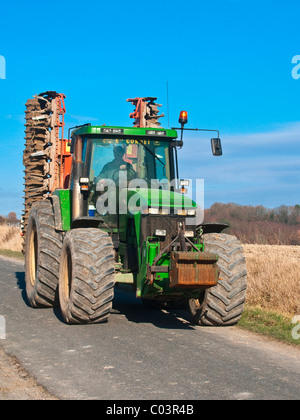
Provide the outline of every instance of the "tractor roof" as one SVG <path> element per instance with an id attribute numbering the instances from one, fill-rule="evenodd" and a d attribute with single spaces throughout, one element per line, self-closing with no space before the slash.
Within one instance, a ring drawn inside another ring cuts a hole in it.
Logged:
<path id="1" fill-rule="evenodd" d="M 88 125 L 79 128 L 73 131 L 72 136 L 77 135 L 83 136 L 84 135 L 108 136 L 137 137 L 148 137 L 146 138 L 157 137 L 164 138 L 167 140 L 177 139 L 177 131 L 172 129 L 157 128 L 145 127 L 129 127 L 107 126 L 104 125 L 100 126 L 96 126 Z"/>

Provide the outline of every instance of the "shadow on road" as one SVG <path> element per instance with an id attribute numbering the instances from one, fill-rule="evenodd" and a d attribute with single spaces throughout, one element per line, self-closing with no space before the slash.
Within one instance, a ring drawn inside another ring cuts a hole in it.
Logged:
<path id="1" fill-rule="evenodd" d="M 21 291 L 21 294 L 22 298 L 28 307 L 32 308 L 31 307 L 27 298 L 26 289 L 25 276 L 25 272 L 16 272 L 15 274 L 17 281 L 17 285 Z M 60 309 L 59 307 L 53 307 L 53 311 L 56 317 L 63 323 L 64 323 L 64 320 L 61 314 Z"/>
<path id="2" fill-rule="evenodd" d="M 136 323 L 147 323 L 152 324 L 159 328 L 170 329 L 182 329 L 193 330 L 196 328 L 190 322 L 188 310 L 182 309 L 165 309 L 163 310 L 154 308 L 150 308 L 139 299 L 136 298 L 134 293 L 115 287 L 115 295 L 113 303 L 113 308 L 111 313 L 111 317 L 118 315 L 124 315 L 128 321 Z M 21 291 L 22 298 L 27 306 L 30 306 L 26 295 L 25 272 L 16 272 L 15 274 L 17 281 L 17 285 Z M 53 310 L 55 315 L 60 322 L 64 323 L 59 307 L 55 307 Z"/>
<path id="3" fill-rule="evenodd" d="M 25 272 L 16 272 L 15 274 L 17 281 L 17 285 L 21 291 L 21 295 L 23 299 L 27 306 L 30 306 L 27 298 L 26 289 L 25 276 Z"/>
<path id="4" fill-rule="evenodd" d="M 149 323 L 155 325 L 156 327 L 168 329 L 183 329 L 194 330 L 196 327 L 190 323 L 189 314 L 187 310 L 183 309 L 166 309 L 162 310 L 148 307 L 139 299 L 135 297 L 134 293 L 125 291 L 117 288 L 115 290 L 115 296 L 113 304 L 112 316 L 119 314 L 123 314 L 130 321 L 136 323 Z"/>

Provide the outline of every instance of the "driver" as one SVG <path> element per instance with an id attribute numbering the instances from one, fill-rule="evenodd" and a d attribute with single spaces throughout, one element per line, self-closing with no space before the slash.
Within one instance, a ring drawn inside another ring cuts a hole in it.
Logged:
<path id="1" fill-rule="evenodd" d="M 130 178 L 130 179 L 134 179 L 136 177 L 136 173 L 133 167 L 130 163 L 124 161 L 123 159 L 125 154 L 125 149 L 121 146 L 115 146 L 113 152 L 114 156 L 114 160 L 113 160 L 105 165 L 102 170 L 96 178 L 96 180 L 95 178 L 96 184 L 100 181 L 104 180 L 105 179 L 113 179 L 115 173 L 121 171 L 127 171 Z"/>

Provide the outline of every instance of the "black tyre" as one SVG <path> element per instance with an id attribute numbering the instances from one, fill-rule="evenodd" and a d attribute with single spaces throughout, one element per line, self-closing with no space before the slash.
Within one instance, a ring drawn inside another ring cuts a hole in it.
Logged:
<path id="1" fill-rule="evenodd" d="M 65 322 L 72 324 L 93 323 L 98 323 L 107 321 L 112 308 L 112 302 L 114 295 L 114 263 L 115 258 L 113 244 L 109 235 L 99 229 L 89 228 L 84 229 L 75 229 L 68 232 L 64 239 L 62 253 L 59 280 L 59 298 L 61 310 Z"/>
<path id="2" fill-rule="evenodd" d="M 33 204 L 29 216 L 25 247 L 25 271 L 26 291 L 29 303 L 33 307 L 51 307 L 58 305 L 58 286 L 59 266 L 62 243 L 62 234 L 55 230 L 53 209 L 51 204 L 47 199 Z"/>
<path id="3" fill-rule="evenodd" d="M 203 235 L 205 250 L 219 255 L 218 266 L 220 270 L 220 277 L 218 285 L 204 291 L 199 299 L 191 299 L 189 302 L 190 310 L 192 315 L 193 323 L 201 325 L 222 326 L 233 325 L 237 323 L 241 317 L 244 308 L 244 304 L 246 296 L 247 280 L 247 274 L 246 263 L 243 248 L 240 242 L 235 236 L 219 233 L 220 234 L 213 233 Z"/>

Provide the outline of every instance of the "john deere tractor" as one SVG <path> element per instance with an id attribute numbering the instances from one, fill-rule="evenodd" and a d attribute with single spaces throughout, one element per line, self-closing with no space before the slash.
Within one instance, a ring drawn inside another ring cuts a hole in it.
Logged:
<path id="1" fill-rule="evenodd" d="M 135 106 L 135 111 L 130 115 L 134 120 L 133 127 L 103 126 L 84 125 L 70 128 L 68 139 L 64 138 L 65 95 L 47 91 L 35 96 L 26 103 L 26 148 L 24 152 L 25 180 L 25 205 L 22 229 L 24 240 L 27 297 L 32 307 L 49 307 L 59 304 L 65 323 L 99 323 L 109 320 L 116 284 L 129 284 L 143 302 L 161 306 L 171 306 L 183 301 L 189 303 L 193 323 L 203 325 L 233 325 L 240 319 L 245 299 L 247 274 L 243 249 L 236 237 L 222 232 L 228 225 L 205 223 L 199 215 L 198 204 L 185 194 L 189 182 L 179 179 L 177 151 L 183 146 L 183 134 L 187 120 L 187 112 L 180 113 L 179 128 L 165 129 L 160 126 L 156 98 L 136 98 L 127 100 Z M 213 155 L 222 155 L 219 135 L 211 141 Z"/>

